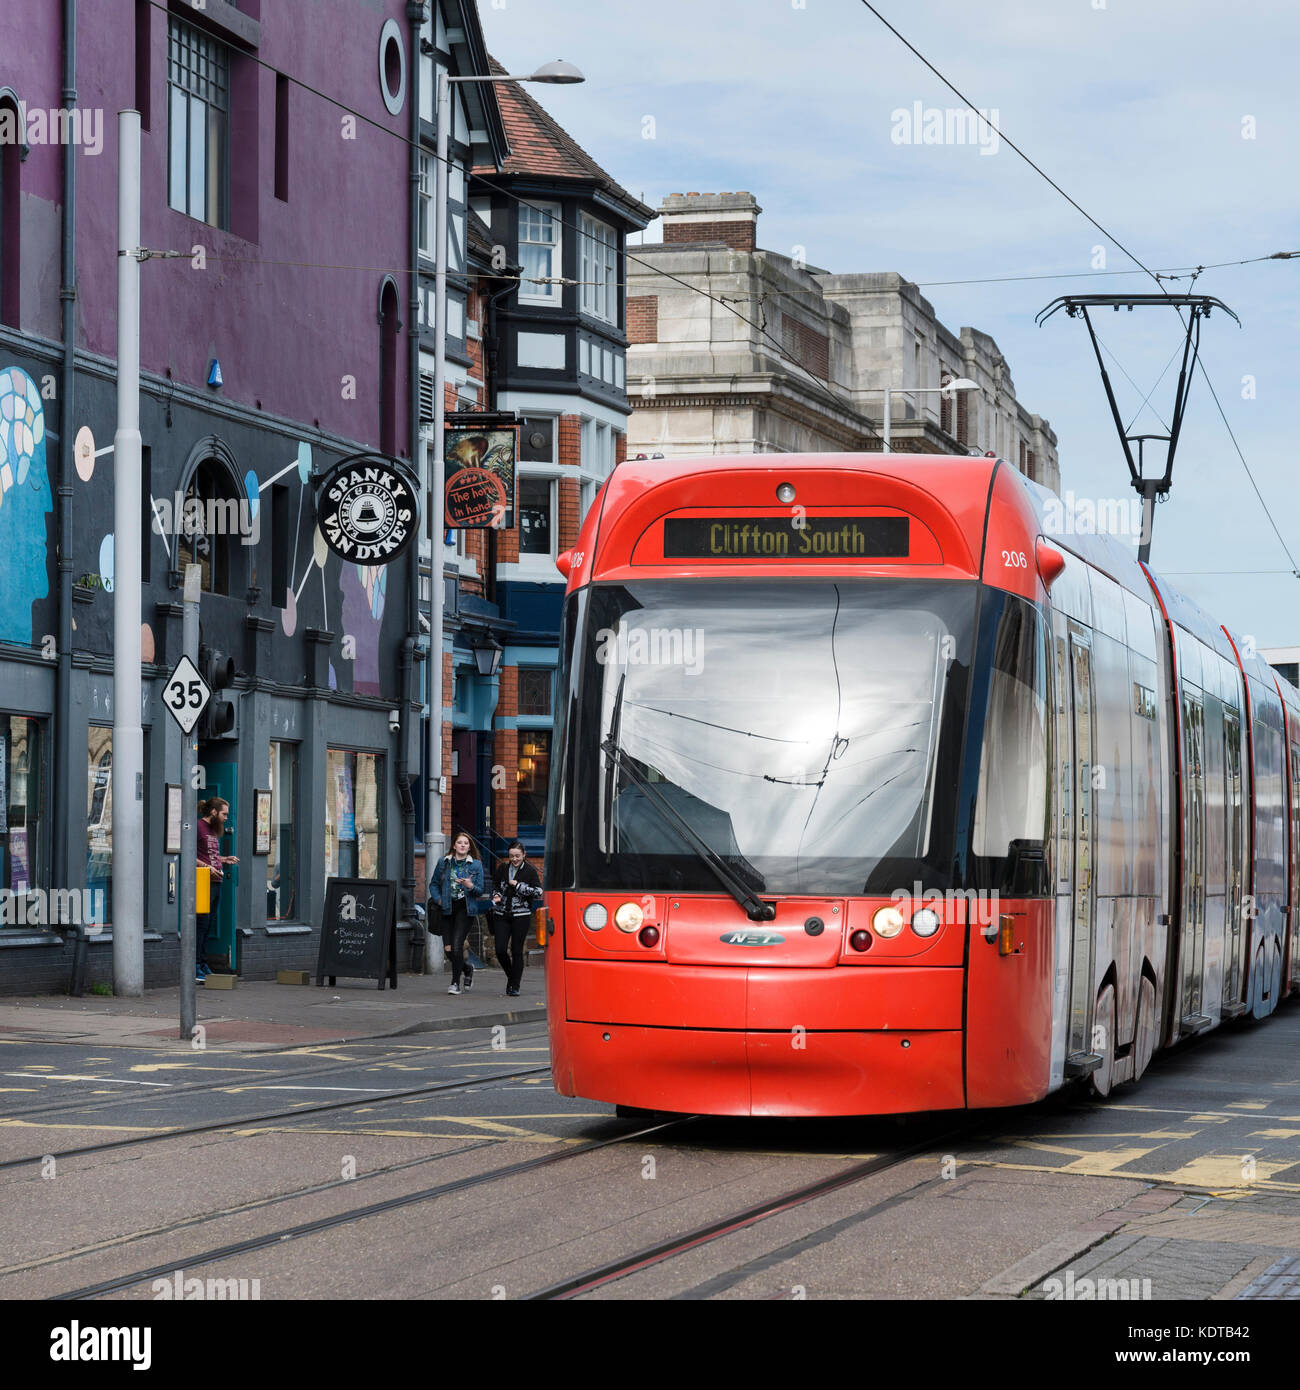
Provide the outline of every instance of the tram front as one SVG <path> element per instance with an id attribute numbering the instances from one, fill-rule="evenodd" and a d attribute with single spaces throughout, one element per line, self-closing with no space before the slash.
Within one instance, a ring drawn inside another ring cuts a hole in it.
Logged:
<path id="1" fill-rule="evenodd" d="M 566 699 L 552 791 L 547 882 L 556 932 L 546 960 L 554 1072 L 558 1090 L 637 1108 L 720 1114 L 859 1114 L 959 1108 L 969 1103 L 964 1073 L 967 956 L 971 934 L 1002 930 L 1004 888 L 1020 894 L 1042 864 L 1045 804 L 1042 620 L 1029 600 L 982 584 L 957 552 L 961 525 L 898 479 L 825 464 L 812 469 L 780 460 L 781 479 L 805 510 L 780 505 L 775 461 L 664 478 L 651 490 L 626 478 L 585 530 L 566 608 Z M 983 734 L 991 710 L 1013 765 L 987 766 Z M 856 492 L 870 499 L 851 507 L 818 499 Z M 1003 976 L 997 1008 L 1017 1003 Z"/>

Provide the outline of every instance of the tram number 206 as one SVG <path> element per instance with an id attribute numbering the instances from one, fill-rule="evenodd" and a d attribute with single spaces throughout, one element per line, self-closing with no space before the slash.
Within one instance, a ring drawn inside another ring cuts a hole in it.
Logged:
<path id="1" fill-rule="evenodd" d="M 1001 550 L 1002 557 L 1004 566 L 1010 568 L 1027 568 L 1027 560 L 1024 552 Z"/>

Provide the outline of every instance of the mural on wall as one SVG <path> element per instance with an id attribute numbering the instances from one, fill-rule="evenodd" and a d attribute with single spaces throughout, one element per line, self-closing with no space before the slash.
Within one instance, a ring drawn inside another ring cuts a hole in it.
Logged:
<path id="1" fill-rule="evenodd" d="M 49 562 L 46 519 L 53 510 L 52 492 L 46 465 L 46 440 L 43 404 L 35 382 L 21 367 L 0 367 L 0 640 L 33 646 L 40 639 L 33 629 L 33 605 L 50 593 Z"/>
<path id="2" fill-rule="evenodd" d="M 341 563 L 332 555 L 318 526 L 311 523 L 312 446 L 301 440 L 287 463 L 282 456 L 273 462 L 265 479 L 249 468 L 241 479 L 249 520 L 256 524 L 263 501 L 270 498 L 273 485 L 296 473 L 299 497 L 293 506 L 292 549 L 287 568 L 289 582 L 284 593 L 274 595 L 283 634 L 291 638 L 304 624 L 337 633 L 337 646 L 328 666 L 328 687 L 377 696 L 383 695 L 379 667 L 380 639 L 386 602 L 387 567 Z M 180 503 L 151 496 L 155 535 L 162 543 L 170 566 L 179 563 L 175 547 L 179 537 L 171 531 Z M 82 582 L 111 593 L 115 580 L 114 539 L 111 531 L 100 539 L 93 573 L 83 576 Z M 77 476 L 87 485 L 94 474 L 96 456 L 113 453 L 112 445 L 97 449 L 90 429 L 80 430 L 74 450 Z M 142 661 L 151 662 L 155 655 L 154 633 L 147 623 L 142 627 Z M 19 373 L 29 385 L 39 413 L 39 396 L 25 374 Z M 47 512 L 53 506 L 47 481 L 44 493 Z M 14 556 L 0 546 L 0 565 Z M 44 526 L 39 527 L 42 565 L 44 561 Z M 0 384 L 9 382 L 8 369 L 0 375 Z M 318 583 L 321 609 L 314 608 Z M 307 548 L 305 524 L 310 529 L 311 543 Z M 18 398 L 28 401 L 26 385 Z M 30 622 L 22 640 L 30 640 Z"/>

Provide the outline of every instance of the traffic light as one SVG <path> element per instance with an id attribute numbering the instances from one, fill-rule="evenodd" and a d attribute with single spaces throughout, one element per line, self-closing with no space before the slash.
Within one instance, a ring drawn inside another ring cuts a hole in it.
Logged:
<path id="1" fill-rule="evenodd" d="M 199 721 L 198 734 L 200 740 L 221 738 L 232 732 L 235 724 L 235 709 L 232 701 L 222 697 L 221 692 L 233 682 L 235 671 L 234 659 L 217 649 L 201 646 L 199 654 L 199 670 L 212 692 L 212 696 Z"/>

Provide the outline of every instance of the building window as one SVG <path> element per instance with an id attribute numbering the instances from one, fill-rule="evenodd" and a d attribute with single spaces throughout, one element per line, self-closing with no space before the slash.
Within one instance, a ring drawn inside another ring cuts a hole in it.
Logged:
<path id="1" fill-rule="evenodd" d="M 435 157 L 421 150 L 419 157 L 418 226 L 418 249 L 421 256 L 432 259 L 433 255 L 434 225 L 433 201 L 435 193 Z"/>
<path id="2" fill-rule="evenodd" d="M 581 219 L 582 228 L 580 273 L 581 287 L 581 307 L 584 312 L 611 323 L 616 323 L 618 316 L 618 258 L 617 235 L 613 229 L 584 214 Z"/>
<path id="3" fill-rule="evenodd" d="M 5 129 L 12 132 L 12 138 L 0 143 L 0 322 L 15 329 L 20 326 L 21 194 L 21 158 L 23 134 L 23 117 L 17 105 L 9 98 L 0 104 L 0 121 Z"/>
<path id="4" fill-rule="evenodd" d="M 296 909 L 297 861 L 295 837 L 297 781 L 297 745 L 272 740 L 269 745 L 269 786 L 271 797 L 270 849 L 267 859 L 267 920 L 272 921 L 293 918 Z"/>
<path id="5" fill-rule="evenodd" d="M 599 488 L 612 472 L 615 465 L 618 432 L 609 423 L 587 418 L 582 421 L 580 464 L 581 492 L 580 497 L 580 524 L 590 507 Z"/>
<path id="6" fill-rule="evenodd" d="M 519 259 L 522 269 L 518 298 L 522 302 L 559 304 L 562 300 L 562 285 L 537 282 L 557 278 L 561 272 L 560 210 L 558 205 L 521 205 L 519 213 Z"/>
<path id="7" fill-rule="evenodd" d="M 21 716 L 0 715 L 0 890 L 19 895 L 42 885 L 37 858 L 39 848 L 38 831 L 41 821 L 42 728 L 38 720 Z M 0 926 L 16 925 L 11 904 L 8 913 L 0 916 Z"/>
<path id="8" fill-rule="evenodd" d="M 519 754 L 518 759 L 518 775 L 517 817 L 519 826 L 540 827 L 545 825 L 551 737 L 551 732 L 544 730 L 519 730 L 517 734 Z"/>
<path id="9" fill-rule="evenodd" d="M 232 592 L 235 548 L 251 525 L 251 517 L 226 470 L 214 460 L 204 460 L 196 469 L 188 487 L 179 530 L 176 553 L 177 568 L 183 570 L 187 564 L 198 564 L 202 572 L 202 587 L 205 592 L 228 595 Z"/>
<path id="10" fill-rule="evenodd" d="M 229 61 L 226 46 L 174 17 L 169 20 L 169 203 L 173 209 L 220 228 L 228 226 L 227 167 L 229 136 Z"/>
<path id="11" fill-rule="evenodd" d="M 553 556 L 553 552 L 556 480 L 544 478 L 520 477 L 518 481 L 519 548 L 521 555 Z"/>
<path id="12" fill-rule="evenodd" d="M 553 669 L 549 667 L 534 668 L 520 667 L 518 671 L 518 716 L 525 717 L 552 718 L 552 693 Z"/>
<path id="13" fill-rule="evenodd" d="M 381 861 L 381 819 L 382 756 L 331 748 L 327 752 L 325 823 L 325 877 L 378 878 Z"/>
<path id="14" fill-rule="evenodd" d="M 112 728 L 92 725 L 88 729 L 87 834 L 86 887 L 95 902 L 103 904 L 103 921 L 112 922 L 113 845 L 112 840 Z"/>

